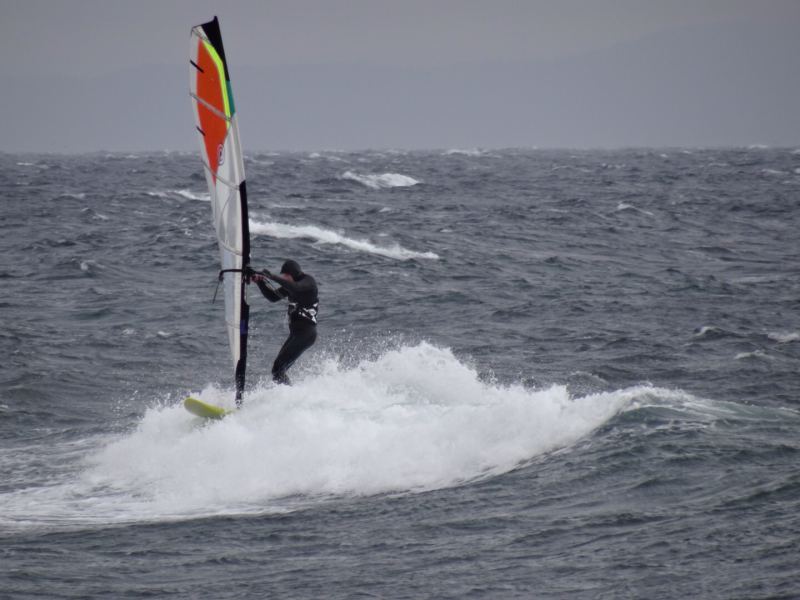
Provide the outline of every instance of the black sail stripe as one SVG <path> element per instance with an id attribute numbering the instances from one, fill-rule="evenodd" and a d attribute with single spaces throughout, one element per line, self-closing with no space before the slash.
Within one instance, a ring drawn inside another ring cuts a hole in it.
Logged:
<path id="1" fill-rule="evenodd" d="M 247 355 L 247 344 L 249 324 L 249 306 L 246 301 L 245 284 L 244 276 L 241 280 L 240 307 L 240 358 L 235 370 L 236 398 L 240 402 L 244 391 Z M 239 186 L 239 195 L 241 212 L 242 242 L 242 267 L 248 266 L 250 259 L 250 247 L 249 224 L 246 183 L 243 179 Z"/>
<path id="2" fill-rule="evenodd" d="M 230 82 L 230 77 L 227 62 L 225 55 L 219 23 L 217 17 L 215 16 L 212 21 L 202 24 L 202 28 L 208 40 L 218 53 L 222 61 L 226 80 Z"/>

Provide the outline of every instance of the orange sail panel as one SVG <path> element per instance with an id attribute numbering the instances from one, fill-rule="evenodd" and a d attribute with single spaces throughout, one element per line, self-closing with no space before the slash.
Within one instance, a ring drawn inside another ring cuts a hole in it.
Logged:
<path id="1" fill-rule="evenodd" d="M 204 143 L 207 161 L 212 174 L 216 177 L 218 166 L 222 156 L 223 146 L 228 129 L 230 116 L 226 110 L 226 97 L 227 93 L 224 70 L 212 46 L 208 42 L 199 41 L 197 55 L 197 105 L 199 126 L 204 135 Z"/>

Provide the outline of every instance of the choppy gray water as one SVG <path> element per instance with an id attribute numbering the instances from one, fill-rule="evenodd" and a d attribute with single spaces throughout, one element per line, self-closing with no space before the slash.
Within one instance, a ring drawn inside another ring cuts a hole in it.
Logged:
<path id="1" fill-rule="evenodd" d="M 179 406 L 187 392 L 230 405 L 233 381 L 219 303 L 211 305 L 218 259 L 200 161 L 194 154 L 104 155 L 0 155 L 0 308 L 0 597 L 351 598 L 620 598 L 775 598 L 800 596 L 800 395 L 800 151 L 756 148 L 723 150 L 365 152 L 361 153 L 255 154 L 246 158 L 255 266 L 275 269 L 292 256 L 321 282 L 320 340 L 293 369 L 295 387 L 273 388 L 268 368 L 285 334 L 284 309 L 253 295 L 246 408 L 221 422 L 203 427 Z"/>

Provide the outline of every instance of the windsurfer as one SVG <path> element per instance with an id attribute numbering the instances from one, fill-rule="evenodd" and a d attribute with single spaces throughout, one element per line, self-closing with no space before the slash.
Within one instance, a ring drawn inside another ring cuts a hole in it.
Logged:
<path id="1" fill-rule="evenodd" d="M 272 377 L 277 384 L 291 384 L 286 372 L 305 350 L 312 346 L 316 340 L 317 334 L 316 328 L 318 304 L 318 293 L 316 281 L 311 275 L 303 272 L 299 264 L 293 260 L 287 260 L 282 265 L 280 275 L 275 275 L 266 270 L 256 271 L 248 266 L 245 269 L 246 280 L 255 282 L 263 295 L 272 303 L 287 298 L 288 302 L 289 335 L 278 353 L 272 368 Z M 271 279 L 280 286 L 276 289 L 266 281 Z"/>

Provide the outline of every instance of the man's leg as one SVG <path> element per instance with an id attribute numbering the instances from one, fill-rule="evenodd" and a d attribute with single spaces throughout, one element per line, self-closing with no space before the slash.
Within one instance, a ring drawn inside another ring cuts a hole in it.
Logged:
<path id="1" fill-rule="evenodd" d="M 286 372 L 305 350 L 315 343 L 316 337 L 316 327 L 313 325 L 305 329 L 291 333 L 289 337 L 284 343 L 275 360 L 272 369 L 272 375 L 273 379 L 276 383 L 290 385 L 291 383 Z"/>

